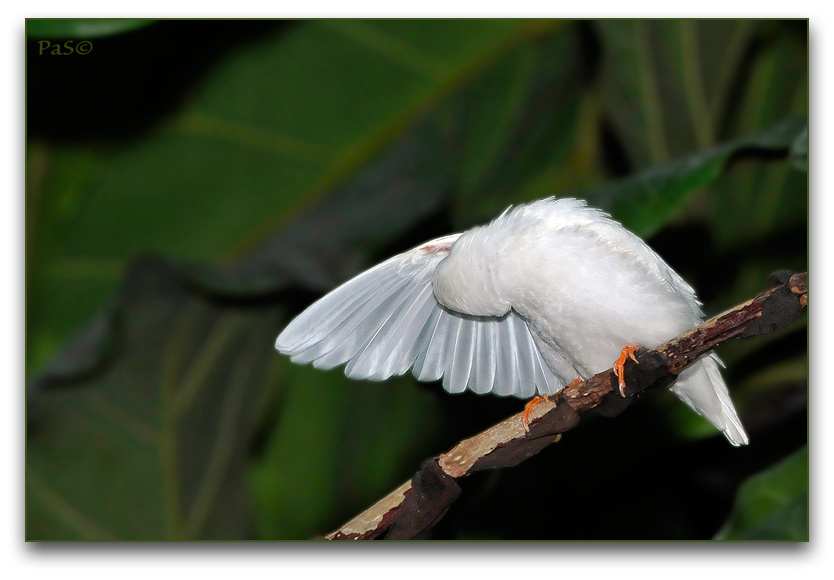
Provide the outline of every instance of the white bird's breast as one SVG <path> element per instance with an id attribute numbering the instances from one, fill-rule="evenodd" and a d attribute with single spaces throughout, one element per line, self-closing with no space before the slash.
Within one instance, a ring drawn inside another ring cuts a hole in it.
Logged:
<path id="1" fill-rule="evenodd" d="M 586 377 L 611 366 L 623 347 L 630 344 L 656 346 L 699 322 L 700 311 L 692 290 L 641 240 L 596 210 L 582 206 L 571 207 L 551 201 L 547 204 L 534 203 L 506 213 L 490 224 L 462 234 L 435 272 L 433 286 L 436 298 L 447 308 L 472 316 L 500 316 L 512 309 L 524 317 L 532 329 L 542 354 L 554 369 L 560 363 L 553 357 L 567 357 L 578 374 Z"/>

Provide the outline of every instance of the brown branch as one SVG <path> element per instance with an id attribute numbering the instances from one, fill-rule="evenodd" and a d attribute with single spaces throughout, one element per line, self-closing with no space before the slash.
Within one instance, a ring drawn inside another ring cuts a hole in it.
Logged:
<path id="1" fill-rule="evenodd" d="M 471 438 L 463 441 L 437 458 L 426 461 L 414 477 L 339 529 L 325 536 L 329 540 L 364 540 L 377 538 L 386 533 L 385 539 L 409 539 L 427 528 L 441 517 L 461 492 L 455 480 L 480 469 L 514 466 L 560 439 L 561 434 L 579 423 L 580 415 L 595 408 L 604 413 L 615 414 L 624 408 L 636 394 L 670 385 L 687 365 L 731 338 L 746 338 L 775 331 L 793 322 L 807 305 L 807 273 L 795 274 L 781 270 L 772 276 L 781 284 L 759 294 L 751 300 L 709 320 L 654 349 L 640 349 L 636 354 L 639 365 L 628 359 L 624 367 L 626 382 L 625 399 L 619 393 L 617 376 L 610 369 L 585 380 L 573 382 L 548 401 L 536 406 L 530 416 L 530 432 L 522 427 L 521 412 Z"/>

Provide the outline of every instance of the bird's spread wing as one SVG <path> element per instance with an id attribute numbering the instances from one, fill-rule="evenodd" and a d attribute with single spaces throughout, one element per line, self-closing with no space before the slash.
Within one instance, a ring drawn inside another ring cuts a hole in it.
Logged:
<path id="1" fill-rule="evenodd" d="M 413 366 L 413 375 L 422 382 L 443 379 L 443 387 L 452 394 L 469 389 L 475 392 L 531 397 L 537 393 L 552 394 L 561 389 L 570 377 L 558 377 L 546 364 L 525 321 L 514 310 L 502 318 L 483 318 L 461 315 L 445 309 L 437 302 L 432 289 L 432 275 L 456 239 L 456 235 L 439 239 L 394 257 L 352 279 L 322 298 L 293 320 L 277 338 L 276 348 L 297 363 L 312 363 L 316 368 L 330 369 L 346 362 L 345 374 L 351 378 L 381 381 L 405 373 Z"/>

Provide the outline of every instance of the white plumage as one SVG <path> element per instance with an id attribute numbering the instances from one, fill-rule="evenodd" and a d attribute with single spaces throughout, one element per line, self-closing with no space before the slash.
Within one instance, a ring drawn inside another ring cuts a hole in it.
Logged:
<path id="1" fill-rule="evenodd" d="M 625 345 L 657 346 L 702 321 L 703 316 L 692 288 L 640 239 L 604 214 L 579 200 L 550 198 L 508 209 L 490 224 L 434 240 L 394 257 L 361 274 L 324 296 L 292 321 L 277 338 L 276 348 L 296 362 L 326 369 L 345 363 L 347 377 L 380 381 L 412 370 L 420 381 L 443 380 L 443 388 L 452 393 L 470 391 L 530 398 L 537 394 L 553 394 L 577 377 L 586 378 L 611 367 Z M 748 441 L 718 369 L 719 359 L 712 353 L 687 367 L 670 389 L 722 432 L 736 446 Z"/>

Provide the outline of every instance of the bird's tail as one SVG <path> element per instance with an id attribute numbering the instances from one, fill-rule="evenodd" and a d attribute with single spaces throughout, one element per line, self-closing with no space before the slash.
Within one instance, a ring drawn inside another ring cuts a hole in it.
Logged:
<path id="1" fill-rule="evenodd" d="M 731 400 L 726 386 L 718 368 L 719 360 L 715 354 L 710 354 L 683 371 L 671 388 L 676 395 L 694 410 L 713 424 L 716 428 L 720 429 L 731 443 L 736 446 L 748 444 L 748 439 L 740 420 Z"/>

